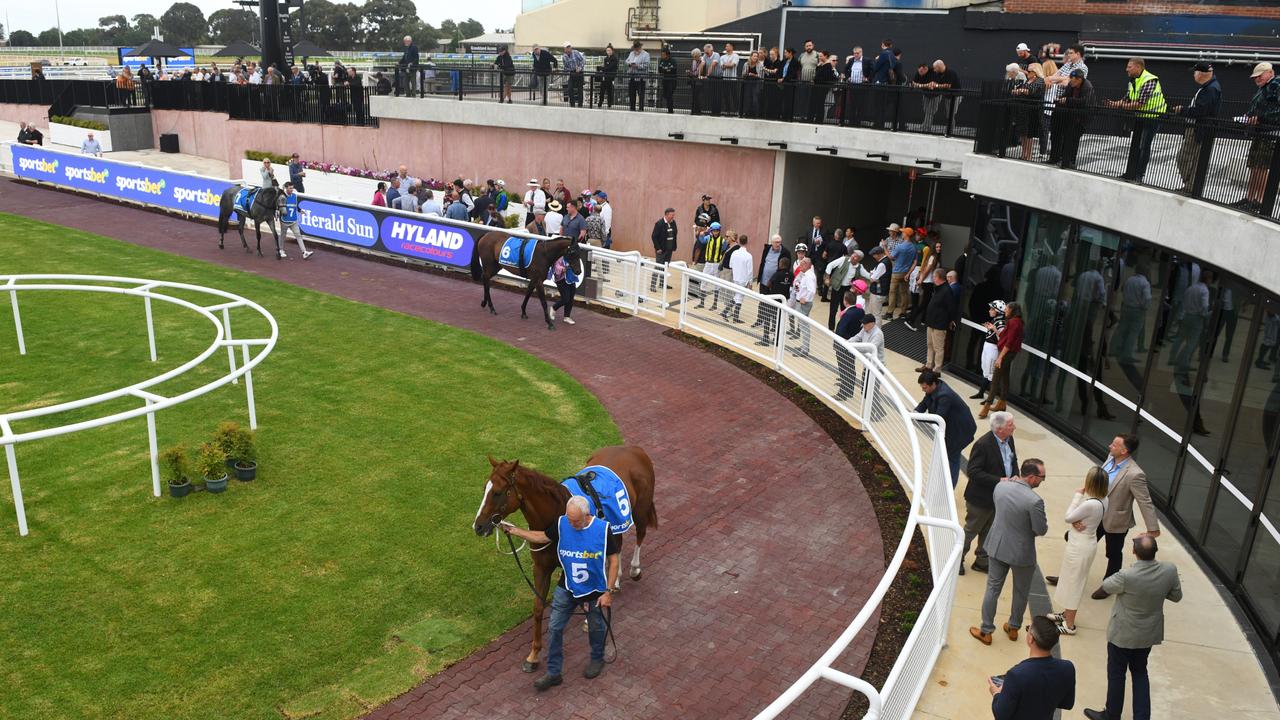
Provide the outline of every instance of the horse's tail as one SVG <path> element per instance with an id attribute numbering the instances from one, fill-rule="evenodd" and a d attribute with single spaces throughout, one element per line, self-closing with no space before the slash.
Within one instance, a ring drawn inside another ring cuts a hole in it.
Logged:
<path id="1" fill-rule="evenodd" d="M 225 234 L 229 228 L 229 220 L 232 213 L 232 206 L 234 202 L 234 194 L 236 187 L 234 186 L 223 193 L 220 202 L 220 206 L 218 222 L 218 229 L 220 234 Z"/>
<path id="2" fill-rule="evenodd" d="M 651 499 L 648 510 L 645 517 L 645 523 L 647 528 L 655 528 L 659 526 L 658 514 L 656 508 L 656 503 Z"/>
<path id="3" fill-rule="evenodd" d="M 477 245 L 476 252 L 471 263 L 470 269 L 471 275 L 474 281 L 481 281 L 483 274 L 483 266 L 482 261 L 479 255 L 479 248 Z"/>

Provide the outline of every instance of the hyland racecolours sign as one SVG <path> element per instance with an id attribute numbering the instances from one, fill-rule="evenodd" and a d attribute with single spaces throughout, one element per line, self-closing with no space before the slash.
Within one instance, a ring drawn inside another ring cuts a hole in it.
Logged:
<path id="1" fill-rule="evenodd" d="M 383 245 L 389 252 L 459 267 L 469 267 L 474 251 L 475 242 L 470 232 L 465 228 L 450 226 L 397 215 L 387 214 L 381 221 L 381 237 Z"/>
<path id="2" fill-rule="evenodd" d="M 18 177 L 158 207 L 216 218 L 222 192 L 234 183 L 102 159 L 93 156 L 64 153 L 26 145 L 11 145 L 13 168 Z"/>

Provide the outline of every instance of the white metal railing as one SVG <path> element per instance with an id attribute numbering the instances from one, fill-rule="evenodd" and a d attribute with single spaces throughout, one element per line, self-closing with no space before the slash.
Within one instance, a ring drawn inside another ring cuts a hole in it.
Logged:
<path id="1" fill-rule="evenodd" d="M 910 718 L 946 639 L 948 623 L 955 594 L 963 534 L 958 518 L 944 442 L 945 428 L 940 416 L 913 412 L 914 400 L 867 346 L 851 344 L 830 332 L 826 327 L 784 304 L 778 296 L 764 296 L 724 279 L 691 270 L 681 261 L 666 267 L 637 254 L 592 249 L 590 275 L 598 284 L 597 302 L 673 324 L 681 330 L 703 336 L 777 370 L 858 424 L 869 436 L 912 498 L 906 527 L 882 578 L 852 622 L 791 686 L 755 716 L 757 720 L 776 718 L 819 680 L 829 680 L 866 696 L 870 708 L 865 718 Z M 928 550 L 933 588 L 882 688 L 834 668 L 835 661 L 861 633 L 877 631 L 866 627 L 899 572 L 916 531 L 922 532 Z"/>
<path id="2" fill-rule="evenodd" d="M 0 412 L 0 443 L 4 448 L 20 535 L 28 535 L 28 528 L 15 450 L 17 444 L 61 435 L 123 421 L 145 415 L 147 420 L 153 495 L 161 495 L 158 461 L 155 414 L 228 384 L 236 384 L 244 377 L 250 428 L 256 428 L 256 411 L 252 371 L 273 349 L 278 336 L 278 327 L 272 315 L 255 302 L 225 291 L 183 283 L 111 276 L 34 274 L 30 275 L 0 275 L 0 291 L 9 293 L 19 356 L 27 353 L 19 300 L 20 293 L 47 292 L 94 292 L 142 298 L 145 313 L 150 361 L 157 361 L 155 332 L 152 311 L 152 300 L 164 302 L 189 310 L 209 321 L 213 327 L 213 337 L 207 348 L 193 358 L 168 371 L 121 388 L 80 399 L 13 412 Z M 13 423 L 93 406 L 126 397 L 143 402 L 141 406 L 89 419 L 20 433 L 13 430 Z M 227 350 L 229 369 L 225 375 L 180 394 L 169 396 L 157 394 L 152 389 L 202 364 L 222 348 Z M 233 337 L 230 310 L 243 307 L 256 312 L 269 323 L 270 333 L 265 337 Z M 159 291 L 176 290 L 210 295 L 218 301 L 205 306 Z M 237 368 L 236 347 L 241 350 L 241 363 Z"/>

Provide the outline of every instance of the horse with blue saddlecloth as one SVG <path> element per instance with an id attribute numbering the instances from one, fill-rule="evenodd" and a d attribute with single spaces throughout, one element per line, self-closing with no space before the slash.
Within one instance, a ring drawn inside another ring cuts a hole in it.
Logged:
<path id="1" fill-rule="evenodd" d="M 254 221 L 257 244 L 257 254 L 261 257 L 261 224 L 266 221 L 275 239 L 278 258 L 283 248 L 275 220 L 284 207 L 283 193 L 275 186 L 259 188 L 250 186 L 232 185 L 223 192 L 220 201 L 218 224 L 220 249 L 224 248 L 224 237 L 229 227 L 230 216 L 234 213 L 237 218 L 237 227 L 245 252 L 252 252 L 243 232 L 247 219 Z"/>
<path id="2" fill-rule="evenodd" d="M 481 237 L 476 246 L 476 254 L 480 261 L 478 269 L 473 267 L 473 278 L 483 281 L 484 297 L 481 306 L 489 308 L 491 314 L 497 315 L 490 293 L 492 279 L 502 268 L 527 280 L 528 284 L 521 308 L 521 317 L 527 319 L 527 305 L 531 296 L 536 291 L 542 306 L 544 318 L 550 330 L 554 330 L 554 324 L 545 298 L 544 280 L 555 261 L 562 256 L 571 261 L 576 260 L 580 251 L 576 238 L 556 237 L 546 239 L 515 236 L 499 231 L 492 231 Z"/>

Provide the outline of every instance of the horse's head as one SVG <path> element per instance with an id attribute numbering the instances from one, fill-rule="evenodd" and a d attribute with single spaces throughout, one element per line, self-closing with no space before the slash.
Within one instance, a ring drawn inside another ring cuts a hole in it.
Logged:
<path id="1" fill-rule="evenodd" d="M 486 537 L 492 534 L 498 521 L 521 508 L 523 496 L 517 486 L 517 474 L 520 470 L 519 460 L 511 461 L 497 461 L 490 456 L 491 472 L 487 479 L 482 500 L 472 528 L 478 536 Z"/>
<path id="2" fill-rule="evenodd" d="M 569 238 L 569 243 L 563 254 L 567 262 L 573 262 L 579 259 L 580 251 L 581 253 L 580 246 L 577 241 L 576 237 Z"/>

